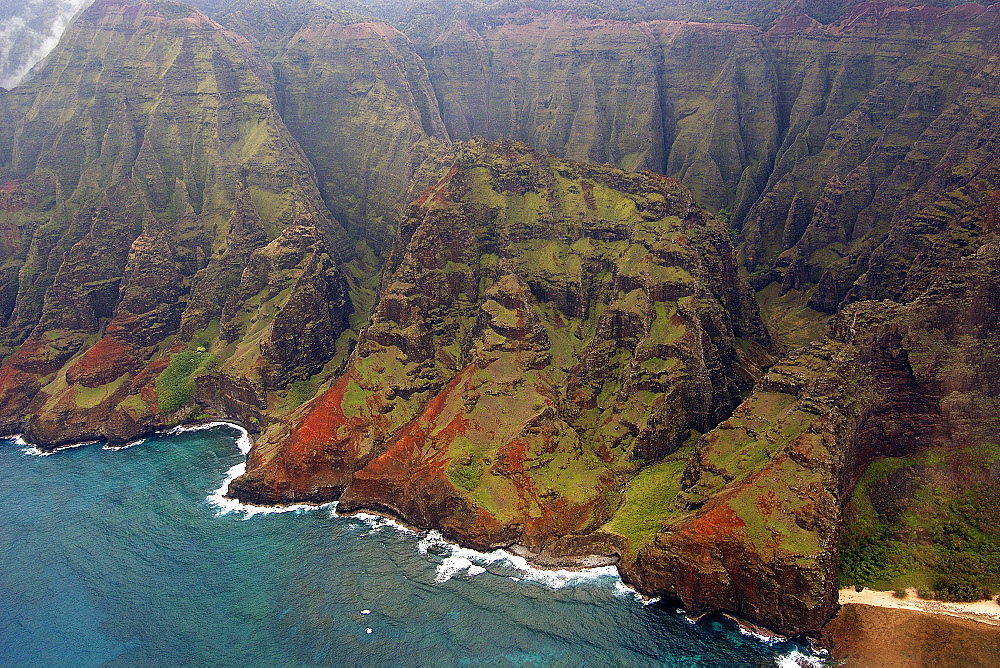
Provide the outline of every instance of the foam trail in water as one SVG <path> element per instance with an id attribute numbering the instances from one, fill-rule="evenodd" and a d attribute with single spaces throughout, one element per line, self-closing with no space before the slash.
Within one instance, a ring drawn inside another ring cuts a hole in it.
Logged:
<path id="1" fill-rule="evenodd" d="M 554 589 L 602 578 L 618 578 L 617 569 L 612 566 L 589 568 L 576 570 L 562 569 L 544 569 L 531 566 L 526 559 L 502 549 L 484 552 L 462 547 L 445 540 L 438 531 L 430 531 L 418 542 L 418 550 L 424 554 L 433 549 L 444 556 L 443 561 L 436 568 L 435 582 L 442 583 L 463 572 L 470 577 L 478 575 L 487 571 L 486 566 L 493 564 L 503 563 L 521 573 L 522 579 L 534 581 Z"/>
<path id="2" fill-rule="evenodd" d="M 216 517 L 231 513 L 241 513 L 244 520 L 254 516 L 294 512 L 303 512 L 326 508 L 335 508 L 335 502 L 321 505 L 307 504 L 297 504 L 274 506 L 263 506 L 248 504 L 226 497 L 231 482 L 246 472 L 246 460 L 229 468 L 220 487 L 211 493 L 207 498 L 208 503 L 216 508 Z M 244 458 L 249 454 L 251 447 L 250 437 L 246 429 L 234 423 L 218 421 L 196 425 L 176 427 L 164 433 L 171 435 L 220 427 L 227 427 L 238 430 L 241 434 L 235 443 Z"/>
<path id="3" fill-rule="evenodd" d="M 436 569 L 435 583 L 443 583 L 464 572 L 467 577 L 473 577 L 489 571 L 485 566 L 502 563 L 520 572 L 521 577 L 508 576 L 511 581 L 529 580 L 556 589 L 579 584 L 590 581 L 613 580 L 616 594 L 632 596 L 638 602 L 645 606 L 660 602 L 661 598 L 647 598 L 623 582 L 616 568 L 611 566 L 571 570 L 563 569 L 553 570 L 533 567 L 524 558 L 502 549 L 486 552 L 482 552 L 459 546 L 444 539 L 439 531 L 429 531 L 422 536 L 417 545 L 419 552 L 426 555 L 429 551 L 444 557 Z M 806 653 L 796 649 L 783 656 L 775 659 L 780 668 L 823 666 L 824 662 L 818 653 Z M 369 523 L 372 528 L 390 527 L 413 535 L 413 531 L 390 519 L 379 516 L 362 514 L 359 518 Z M 788 640 L 778 636 L 767 636 L 739 626 L 740 632 L 765 644 L 770 645 Z M 698 620 L 685 615 L 683 610 L 677 609 L 689 623 L 696 624 Z"/>
<path id="4" fill-rule="evenodd" d="M 417 535 L 418 532 L 413 530 L 390 517 L 362 512 L 348 515 L 338 515 L 335 509 L 336 507 L 334 503 L 334 510 L 331 510 L 330 517 L 335 517 L 356 519 L 362 521 L 370 527 L 369 534 L 375 533 L 382 528 L 391 528 L 398 532 L 410 535 Z"/>
<path id="5" fill-rule="evenodd" d="M 622 596 L 627 596 L 631 595 L 635 600 L 645 606 L 648 605 L 652 605 L 660 601 L 661 597 L 646 597 L 633 588 L 627 585 L 619 578 L 619 579 L 615 581 L 615 587 L 616 593 Z"/>
<path id="6" fill-rule="evenodd" d="M 174 435 L 191 432 L 213 429 L 221 427 L 227 427 L 239 431 L 241 435 L 236 442 L 237 447 L 244 456 L 248 454 L 251 447 L 251 443 L 248 431 L 241 426 L 233 422 L 223 421 L 213 421 L 191 425 L 182 425 L 174 427 L 168 430 L 156 433 L 166 435 Z"/>
<path id="7" fill-rule="evenodd" d="M 127 449 L 136 446 L 143 444 L 146 440 L 145 437 L 137 440 L 126 443 L 122 445 L 111 445 L 106 443 L 102 448 L 103 450 L 112 451 L 118 451 Z"/>
<path id="8" fill-rule="evenodd" d="M 737 623 L 739 631 L 742 635 L 753 638 L 766 645 L 772 645 L 789 640 L 783 636 L 763 634 L 750 629 L 739 623 L 739 620 L 731 618 Z"/>
<path id="9" fill-rule="evenodd" d="M 36 445 L 26 441 L 21 434 L 6 438 L 11 438 L 17 446 L 21 447 L 24 454 L 34 456 L 49 456 L 61 451 L 94 444 L 100 442 L 95 440 L 85 441 L 60 446 L 52 450 L 43 450 Z"/>
<path id="10" fill-rule="evenodd" d="M 819 668 L 827 664 L 820 656 L 805 653 L 796 649 L 783 656 L 775 657 L 775 663 L 780 668 L 797 668 L 812 667 Z"/>

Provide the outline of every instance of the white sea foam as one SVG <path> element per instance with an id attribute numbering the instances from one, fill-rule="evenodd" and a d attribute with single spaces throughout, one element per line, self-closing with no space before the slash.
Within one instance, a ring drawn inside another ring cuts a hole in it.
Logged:
<path id="1" fill-rule="evenodd" d="M 624 583 L 615 566 L 595 567 L 575 570 L 538 568 L 531 565 L 525 558 L 502 549 L 484 552 L 462 547 L 445 539 L 439 531 L 418 532 L 387 516 L 362 512 L 350 515 L 340 515 L 336 512 L 337 502 L 332 502 L 321 506 L 302 504 L 287 506 L 255 506 L 224 497 L 231 481 L 246 472 L 246 461 L 230 468 L 220 488 L 207 498 L 217 509 L 216 516 L 232 512 L 241 512 L 248 518 L 258 514 L 300 512 L 328 508 L 331 517 L 355 519 L 367 525 L 373 534 L 385 529 L 420 537 L 416 547 L 421 554 L 435 553 L 443 556 L 441 563 L 436 566 L 435 582 L 441 584 L 462 573 L 467 577 L 474 577 L 488 572 L 487 566 L 501 564 L 518 572 L 520 576 L 506 576 L 513 582 L 530 581 L 555 589 L 603 579 L 613 581 L 616 594 L 631 597 L 643 605 L 651 605 L 660 601 L 660 597 L 648 598 Z M 806 654 L 799 650 L 792 651 L 774 660 L 782 668 L 824 665 L 818 654 Z M 178 427 L 166 433 L 179 433 L 222 426 L 229 426 L 242 431 L 236 445 L 245 456 L 250 451 L 250 439 L 246 430 L 232 423 L 217 422 L 201 425 Z M 740 625 L 740 632 L 765 644 L 770 645 L 786 639 L 757 633 Z M 696 624 L 698 619 L 685 614 L 684 609 L 677 609 L 689 623 Z M 372 611 L 365 609 L 360 613 L 365 616 Z M 366 633 L 371 633 L 372 629 L 366 628 Z"/>
<path id="2" fill-rule="evenodd" d="M 174 435 L 191 432 L 213 429 L 220 427 L 228 427 L 239 431 L 241 435 L 236 442 L 237 447 L 244 456 L 248 454 L 251 448 L 251 443 L 248 431 L 241 426 L 233 422 L 225 421 L 215 421 L 190 425 L 181 425 L 156 433 L 166 435 Z"/>
<path id="3" fill-rule="evenodd" d="M 23 438 L 23 435 L 16 435 L 11 438 L 17 446 L 21 447 L 23 453 L 32 456 L 49 456 L 61 451 L 67 450 L 94 444 L 100 441 L 93 440 L 63 445 L 51 450 L 41 449 L 38 445 L 30 443 Z"/>
<path id="4" fill-rule="evenodd" d="M 246 520 L 254 516 L 294 512 L 299 513 L 322 509 L 332 509 L 336 506 L 335 502 L 324 504 L 298 504 L 271 506 L 263 506 L 245 503 L 226 497 L 231 482 L 246 472 L 246 460 L 229 468 L 221 485 L 207 497 L 208 503 L 215 508 L 217 517 L 231 513 L 240 513 Z M 245 458 L 251 450 L 251 440 L 246 429 L 235 423 L 223 421 L 217 421 L 194 425 L 182 425 L 160 433 L 172 435 L 221 427 L 228 427 L 239 431 L 240 435 L 236 442 L 236 446 Z"/>
<path id="5" fill-rule="evenodd" d="M 623 596 L 631 596 L 638 602 L 645 606 L 652 605 L 660 601 L 661 597 L 648 597 L 643 595 L 633 588 L 626 584 L 619 578 L 615 582 L 615 589 L 617 594 Z"/>
<path id="6" fill-rule="evenodd" d="M 136 446 L 140 445 L 146 442 L 146 438 L 142 438 L 122 445 L 117 445 L 113 446 L 106 443 L 102 448 L 103 450 L 112 451 L 118 451 L 127 449 Z"/>
<path id="7" fill-rule="evenodd" d="M 742 624 L 739 623 L 739 620 L 734 619 L 738 626 L 739 631 L 742 635 L 753 638 L 764 644 L 771 645 L 785 641 L 788 639 L 782 636 L 760 633 L 746 627 Z"/>
<path id="8" fill-rule="evenodd" d="M 370 529 L 369 533 L 375 533 L 384 528 L 390 528 L 400 533 L 412 535 L 417 535 L 417 532 L 407 527 L 394 519 L 381 515 L 366 513 L 362 512 L 354 514 L 340 515 L 336 514 L 336 503 L 330 513 L 332 517 L 350 518 L 359 520 L 366 524 Z"/>
<path id="9" fill-rule="evenodd" d="M 437 531 L 428 531 L 418 543 L 418 550 L 425 555 L 433 547 L 437 553 L 445 555 L 442 561 L 436 568 L 435 582 L 443 583 L 455 576 L 464 572 L 466 576 L 471 577 L 484 573 L 489 565 L 502 563 L 506 566 L 519 572 L 522 580 L 529 580 L 556 589 L 602 578 L 618 578 L 617 568 L 610 566 L 575 570 L 565 569 L 549 569 L 532 567 L 525 558 L 502 549 L 484 552 L 462 547 L 448 541 Z"/>
<path id="10" fill-rule="evenodd" d="M 825 665 L 824 661 L 820 656 L 808 654 L 796 649 L 791 651 L 783 656 L 775 657 L 775 663 L 780 668 L 798 668 L 811 667 L 819 668 Z"/>

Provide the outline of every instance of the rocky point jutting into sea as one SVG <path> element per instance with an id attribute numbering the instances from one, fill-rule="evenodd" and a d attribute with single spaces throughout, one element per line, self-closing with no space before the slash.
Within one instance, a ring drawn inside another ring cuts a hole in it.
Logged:
<path id="1" fill-rule="evenodd" d="M 476 549 L 510 547 L 540 564 L 612 563 L 640 593 L 676 597 L 693 615 L 717 610 L 777 633 L 817 638 L 836 611 L 840 584 L 921 589 L 942 597 L 995 595 L 1000 589 L 1000 398 L 1000 6 L 764 2 L 752 13 L 717 2 L 607 8 L 549 0 L 508 6 L 358 3 L 329 0 L 197 2 L 98 0 L 78 17 L 24 83 L 0 95 L 0 251 L 0 429 L 49 449 L 93 438 L 120 445 L 163 427 L 209 419 L 233 419 L 256 433 L 246 470 L 228 494 L 247 503 L 338 503 L 342 511 L 376 510 Z"/>

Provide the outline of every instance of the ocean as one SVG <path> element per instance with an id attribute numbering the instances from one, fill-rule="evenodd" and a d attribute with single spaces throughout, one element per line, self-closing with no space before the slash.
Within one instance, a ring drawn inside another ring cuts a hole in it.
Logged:
<path id="1" fill-rule="evenodd" d="M 339 517 L 333 507 L 262 513 L 222 501 L 217 491 L 241 468 L 247 441 L 230 425 L 153 435 L 133 447 L 112 451 L 94 443 L 41 456 L 20 441 L 0 439 L 0 665 L 28 666 L 167 665 L 289 666 L 294 665 L 440 665 L 537 666 L 561 665 L 756 666 L 795 665 L 810 658 L 804 645 L 794 642 L 764 642 L 720 617 L 691 622 L 672 603 L 641 601 L 609 568 L 580 573 L 536 570 L 502 552 L 484 554 L 450 545 L 434 532 L 412 532 L 378 516 Z"/>

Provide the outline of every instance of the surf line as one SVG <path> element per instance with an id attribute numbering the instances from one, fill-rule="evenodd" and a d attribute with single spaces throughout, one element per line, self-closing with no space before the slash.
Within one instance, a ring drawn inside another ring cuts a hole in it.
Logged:
<path id="1" fill-rule="evenodd" d="M 549 569 L 532 566 L 527 559 L 502 548 L 486 552 L 464 547 L 445 538 L 439 531 L 415 529 L 388 515 L 362 511 L 351 514 L 338 514 L 336 501 L 321 505 L 301 504 L 282 506 L 256 506 L 225 497 L 230 483 L 246 471 L 246 459 L 230 468 L 220 488 L 209 496 L 209 502 L 218 509 L 217 516 L 233 512 L 243 513 L 246 520 L 255 515 L 291 512 L 304 512 L 327 509 L 331 518 L 361 521 L 369 527 L 369 534 L 375 534 L 384 528 L 418 538 L 417 551 L 423 555 L 434 553 L 443 559 L 435 568 L 435 583 L 442 584 L 463 572 L 468 579 L 487 572 L 519 582 L 524 580 L 538 583 L 550 589 L 558 589 L 591 581 L 613 581 L 615 596 L 632 596 L 635 601 L 645 606 L 652 605 L 660 601 L 659 597 L 646 597 L 624 582 L 615 566 L 604 566 L 576 569 Z M 824 651 L 812 648 L 806 651 L 793 647 L 788 652 L 775 657 L 775 663 L 782 668 L 797 666 L 821 666 L 824 662 Z M 791 641 L 788 637 L 767 634 L 732 617 L 741 633 L 767 646 Z M 246 430 L 238 425 L 230 425 L 243 433 L 236 443 L 245 459 L 250 449 L 250 440 Z M 511 570 L 506 572 L 492 572 L 489 567 L 502 564 Z M 678 614 L 686 615 L 683 610 L 678 610 Z M 194 428 L 210 428 L 200 425 Z M 698 622 L 687 617 L 693 624 Z"/>
<path id="2" fill-rule="evenodd" d="M 245 520 L 257 515 L 276 514 L 292 512 L 305 512 L 323 509 L 335 509 L 336 502 L 324 504 L 297 504 L 266 506 L 248 504 L 226 496 L 231 482 L 246 472 L 247 458 L 252 445 L 248 431 L 240 425 L 229 422 L 218 422 L 176 428 L 169 433 L 176 433 L 225 426 L 238 430 L 241 434 L 235 443 L 243 457 L 243 461 L 234 465 L 227 471 L 222 484 L 207 497 L 208 503 L 215 508 L 217 517 L 231 513 L 242 513 Z"/>
<path id="3" fill-rule="evenodd" d="M 0 440 L 4 439 L 13 441 L 15 445 L 22 448 L 22 453 L 33 456 L 49 456 L 59 452 L 104 442 L 101 449 L 109 451 L 120 451 L 142 444 L 147 441 L 148 436 L 126 443 L 114 446 L 103 439 L 94 439 L 64 444 L 50 449 L 43 448 L 26 440 L 23 434 L 12 434 L 5 436 L 0 436 Z M 183 425 L 147 432 L 151 435 L 175 435 L 186 432 L 213 429 L 219 427 L 227 427 L 235 429 L 241 432 L 241 438 L 236 442 L 241 451 L 245 455 L 249 452 L 250 446 L 249 432 L 237 422 L 222 420 L 213 421 Z"/>
<path id="4" fill-rule="evenodd" d="M 350 519 L 363 522 L 373 534 L 384 528 L 419 538 L 416 546 L 419 553 L 426 555 L 430 552 L 441 556 L 442 560 L 436 567 L 435 582 L 441 584 L 462 573 L 471 578 L 486 572 L 489 566 L 502 563 L 517 575 L 507 575 L 513 581 L 527 580 L 539 583 L 553 589 L 558 589 L 590 580 L 614 579 L 616 594 L 632 596 L 644 605 L 651 605 L 660 599 L 645 597 L 624 583 L 614 565 L 575 569 L 549 569 L 532 566 L 525 558 L 502 549 L 483 552 L 462 546 L 445 538 L 439 531 L 414 529 L 393 517 L 363 511 L 351 514 L 338 514 L 336 501 L 321 505 L 303 504 L 263 506 L 244 503 L 226 496 L 231 482 L 246 472 L 246 457 L 249 453 L 251 442 L 246 429 L 233 423 L 211 423 L 177 428 L 168 433 L 211 428 L 224 425 L 237 429 L 241 434 L 236 444 L 244 458 L 243 462 L 234 465 L 226 473 L 221 485 L 207 497 L 208 503 L 216 509 L 216 516 L 239 512 L 245 520 L 257 515 L 325 510 L 334 518 Z"/>
<path id="5" fill-rule="evenodd" d="M 42 449 L 36 444 L 31 443 L 24 438 L 23 434 L 12 434 L 1 438 L 12 440 L 16 446 L 21 447 L 24 454 L 35 456 L 49 456 L 61 451 L 72 449 L 95 444 L 100 442 L 100 440 L 93 440 L 77 442 L 59 446 L 50 450 Z"/>

